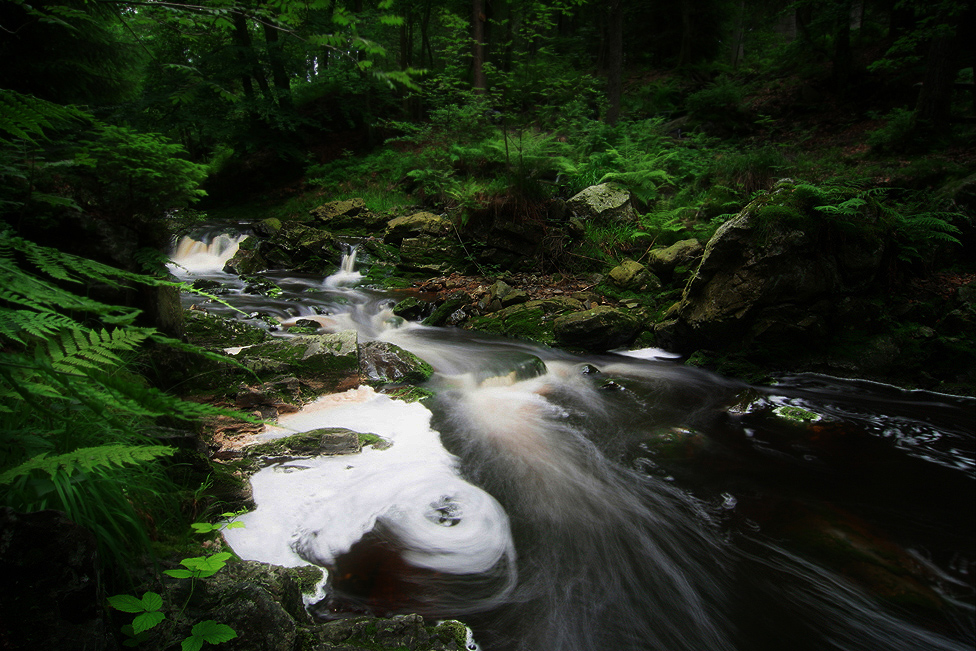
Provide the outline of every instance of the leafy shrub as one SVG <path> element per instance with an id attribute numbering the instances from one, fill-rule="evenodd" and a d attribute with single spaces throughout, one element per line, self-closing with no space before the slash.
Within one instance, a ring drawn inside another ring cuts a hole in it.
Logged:
<path id="1" fill-rule="evenodd" d="M 725 77 L 710 84 L 704 88 L 689 95 L 685 101 L 686 109 L 695 117 L 702 120 L 724 121 L 738 113 L 746 92 L 745 86 L 740 82 L 731 78 Z"/>

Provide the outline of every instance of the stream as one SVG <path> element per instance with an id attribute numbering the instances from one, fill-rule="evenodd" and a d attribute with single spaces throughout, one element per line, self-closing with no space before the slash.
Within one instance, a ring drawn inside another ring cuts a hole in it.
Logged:
<path id="1" fill-rule="evenodd" d="M 403 322 L 390 309 L 404 295 L 361 287 L 353 248 L 337 273 L 326 278 L 271 272 L 261 275 L 281 288 L 273 297 L 247 292 L 247 282 L 220 270 L 237 245 L 235 236 L 181 242 L 171 270 L 183 280 L 219 283 L 221 299 L 241 312 L 211 301 L 203 309 L 262 324 L 312 319 L 328 332 L 355 329 L 360 341 L 388 341 L 417 355 L 433 367 L 432 400 L 409 404 L 364 387 L 322 398 L 266 429 L 265 439 L 326 427 L 343 427 L 386 438 L 390 448 L 366 447 L 359 455 L 290 460 L 266 467 L 251 477 L 257 509 L 240 517 L 245 526 L 225 531 L 229 545 L 243 558 L 290 566 L 313 564 L 328 570 L 328 590 L 309 610 L 323 621 L 358 614 L 418 613 L 434 619 L 458 618 L 468 624 L 483 651 L 768 651 L 972 649 L 976 641 L 974 573 L 976 569 L 976 399 L 810 374 L 779 377 L 773 386 L 753 386 L 682 364 L 667 352 L 651 349 L 585 356 L 476 332 Z M 204 303 L 200 296 L 184 294 L 185 306 Z"/>

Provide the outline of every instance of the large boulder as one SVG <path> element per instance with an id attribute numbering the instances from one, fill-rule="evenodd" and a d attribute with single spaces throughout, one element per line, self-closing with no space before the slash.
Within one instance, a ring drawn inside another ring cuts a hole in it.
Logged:
<path id="1" fill-rule="evenodd" d="M 751 202 L 741 213 L 721 227 L 707 244 L 701 263 L 684 290 L 681 301 L 669 311 L 669 320 L 657 328 L 660 343 L 673 350 L 687 352 L 698 349 L 725 350 L 763 349 L 773 353 L 824 343 L 839 328 L 857 324 L 851 320 L 864 317 L 856 308 L 864 304 L 859 298 L 872 287 L 879 271 L 885 247 L 882 239 L 867 229 L 838 235 L 814 215 L 804 215 L 792 202 L 795 183 L 783 179 L 768 193 Z"/>
<path id="2" fill-rule="evenodd" d="M 641 320 L 626 311 L 607 306 L 599 306 L 591 309 L 559 316 L 554 320 L 553 327 L 556 339 L 560 346 L 595 351 L 609 350 L 631 342 L 642 328 Z"/>
<path id="3" fill-rule="evenodd" d="M 264 381 L 286 376 L 299 378 L 303 383 L 310 383 L 320 387 L 325 391 L 341 391 L 359 386 L 359 363 L 356 331 L 343 331 L 333 334 L 311 335 L 286 338 L 273 338 L 241 350 L 234 358 Z"/>
<path id="4" fill-rule="evenodd" d="M 366 382 L 373 384 L 417 384 L 425 382 L 433 373 L 432 367 L 417 356 L 389 342 L 375 341 L 361 343 L 359 347 L 360 370 L 362 379 Z"/>
<path id="5" fill-rule="evenodd" d="M 583 220 L 601 224 L 624 223 L 636 223 L 637 215 L 633 206 L 630 192 L 618 184 L 610 183 L 605 183 L 586 188 L 571 198 L 567 203 L 567 207 L 573 217 Z"/>

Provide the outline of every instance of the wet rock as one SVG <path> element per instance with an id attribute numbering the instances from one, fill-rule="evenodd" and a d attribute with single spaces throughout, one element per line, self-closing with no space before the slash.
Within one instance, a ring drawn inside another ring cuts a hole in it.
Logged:
<path id="1" fill-rule="evenodd" d="M 441 235 L 420 234 L 414 237 L 404 238 L 400 243 L 400 258 L 399 267 L 407 271 L 445 275 L 454 272 L 467 273 L 471 265 L 466 259 L 466 252 L 457 240 Z"/>
<path id="2" fill-rule="evenodd" d="M 257 249 L 239 249 L 224 265 L 223 272 L 241 275 L 248 275 L 268 270 L 270 266 L 269 262 L 265 258 Z"/>
<path id="3" fill-rule="evenodd" d="M 470 295 L 462 290 L 458 290 L 448 295 L 442 304 L 439 305 L 430 316 L 423 320 L 423 325 L 440 326 L 450 325 L 453 326 L 459 325 L 467 316 L 463 312 L 463 308 L 472 303 L 473 300 Z M 455 316 L 459 310 L 462 310 L 462 316 L 460 319 Z"/>
<path id="4" fill-rule="evenodd" d="M 428 626 L 420 615 L 399 615 L 389 618 L 357 617 L 330 622 L 311 630 L 316 651 L 354 651 L 358 649 L 404 649 L 408 651 L 463 651 L 466 647 L 466 627 L 452 619 L 434 626 Z"/>
<path id="5" fill-rule="evenodd" d="M 553 322 L 553 329 L 556 340 L 560 346 L 596 351 L 602 351 L 616 348 L 633 340 L 641 328 L 641 322 L 635 317 L 625 311 L 607 306 L 600 306 L 587 310 L 559 316 Z"/>
<path id="6" fill-rule="evenodd" d="M 89 531 L 69 520 L 64 513 L 50 510 L 27 514 L 18 513 L 6 506 L 0 509 L 0 573 L 3 577 L 4 588 L 0 592 L 0 647 L 7 649 L 69 649 L 84 648 L 93 651 L 106 651 L 118 649 L 109 623 L 105 621 L 104 596 L 98 572 L 97 548 L 94 536 Z"/>
<path id="7" fill-rule="evenodd" d="M 645 266 L 633 260 L 628 259 L 610 271 L 609 276 L 612 283 L 621 289 L 633 291 L 658 291 L 661 287 L 661 281 L 647 270 Z"/>
<path id="8" fill-rule="evenodd" d="M 488 289 L 488 304 L 498 301 L 499 309 L 526 302 L 529 300 L 528 294 L 521 290 L 513 288 L 502 280 L 498 280 Z"/>
<path id="9" fill-rule="evenodd" d="M 568 201 L 567 206 L 572 216 L 583 221 L 591 221 L 599 224 L 622 223 L 632 223 L 636 221 L 637 216 L 632 204 L 630 192 L 615 183 L 605 183 L 586 188 Z"/>
<path id="10" fill-rule="evenodd" d="M 380 384 L 417 384 L 425 382 L 433 373 L 432 367 L 417 356 L 391 343 L 378 341 L 370 341 L 359 345 L 360 370 L 362 378 L 365 382 Z"/>
<path id="11" fill-rule="evenodd" d="M 394 315 L 410 321 L 414 321 L 421 320 L 429 304 L 413 297 L 409 297 L 398 302 L 392 309 Z"/>
<path id="12" fill-rule="evenodd" d="M 385 215 L 373 213 L 365 205 L 363 199 L 359 198 L 329 202 L 311 210 L 309 214 L 318 222 L 331 231 L 355 231 L 357 235 L 382 230 L 387 220 Z"/>
<path id="13" fill-rule="evenodd" d="M 321 428 L 248 446 L 244 456 L 250 459 L 271 459 L 285 457 L 308 457 L 312 456 L 354 454 L 362 450 L 362 442 L 358 433 L 352 430 L 336 427 L 334 428 Z"/>

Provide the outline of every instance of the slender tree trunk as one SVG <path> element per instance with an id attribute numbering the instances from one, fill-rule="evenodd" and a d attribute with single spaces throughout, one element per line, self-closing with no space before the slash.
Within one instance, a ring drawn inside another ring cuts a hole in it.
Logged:
<path id="1" fill-rule="evenodd" d="M 241 13 L 234 13 L 233 18 L 234 29 L 232 33 L 233 42 L 238 51 L 238 57 L 245 69 L 250 69 L 250 78 L 255 81 L 266 99 L 271 99 L 272 95 L 266 78 L 253 48 L 248 28 L 246 16 Z M 251 85 L 249 79 L 245 85 L 245 94 Z M 245 78 L 247 73 L 242 73 Z"/>
<path id="2" fill-rule="evenodd" d="M 434 60 L 431 43 L 429 37 L 429 26 L 432 9 L 432 0 L 426 0 L 422 20 L 420 27 L 421 35 L 421 53 L 420 60 L 421 66 L 425 65 L 423 55 L 425 51 L 428 53 L 428 65 L 433 66 Z"/>
<path id="3" fill-rule="evenodd" d="M 290 80 L 285 67 L 282 55 L 282 46 L 277 29 L 264 23 L 263 27 L 265 39 L 267 45 L 269 61 L 278 104 L 281 109 L 288 111 L 292 110 L 292 100 L 290 86 Z"/>
<path id="4" fill-rule="evenodd" d="M 832 62 L 832 80 L 835 91 L 842 94 L 847 91 L 853 64 L 850 35 L 851 30 L 852 0 L 841 0 L 837 8 L 834 55 Z"/>
<path id="5" fill-rule="evenodd" d="M 472 64 L 472 86 L 475 94 L 481 94 L 485 92 L 487 85 L 484 69 L 484 27 L 485 17 L 482 0 L 472 0 L 472 33 L 473 37 L 472 50 L 473 57 Z"/>
<path id="6" fill-rule="evenodd" d="M 948 130 L 953 87 L 957 70 L 956 63 L 956 34 L 949 25 L 945 25 L 933 38 L 927 56 L 925 74 L 912 119 L 912 130 L 921 137 L 935 137 L 943 134 Z"/>
<path id="7" fill-rule="evenodd" d="M 608 26 L 609 30 L 608 37 L 608 97 L 609 105 L 606 117 L 607 124 L 615 125 L 620 117 L 622 88 L 623 48 L 622 34 L 623 30 L 623 17 L 622 0 L 610 0 L 609 7 Z"/>

